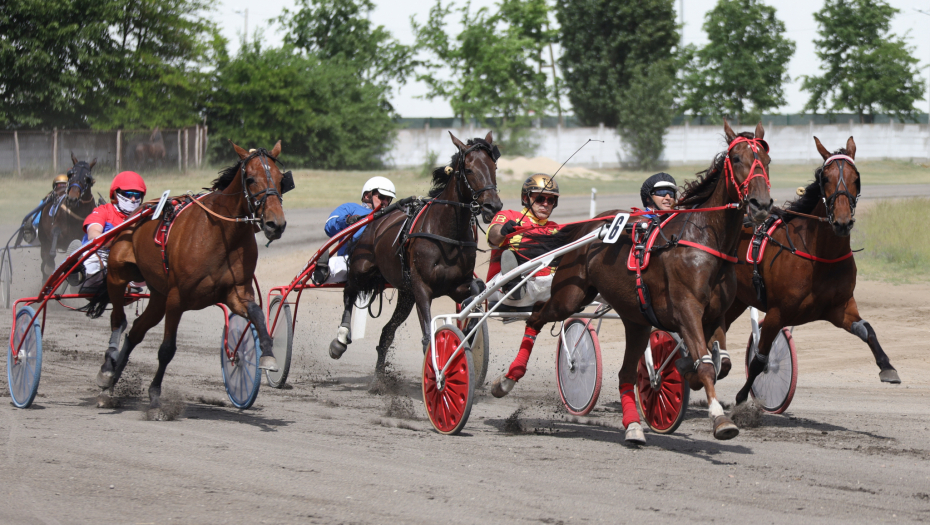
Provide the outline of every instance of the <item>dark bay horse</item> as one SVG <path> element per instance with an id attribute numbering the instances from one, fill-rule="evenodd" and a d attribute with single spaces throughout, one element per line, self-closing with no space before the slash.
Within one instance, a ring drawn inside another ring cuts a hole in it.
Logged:
<path id="1" fill-rule="evenodd" d="M 40 213 L 41 213 L 37 235 L 41 245 L 41 252 L 43 280 L 54 271 L 56 254 L 59 248 L 65 249 L 71 241 L 83 239 L 83 222 L 93 210 L 95 205 L 92 189 L 95 181 L 90 172 L 96 163 L 96 158 L 90 162 L 78 161 L 72 151 L 71 155 L 73 166 L 68 172 L 69 184 L 65 194 L 61 199 L 51 193 Z"/>
<path id="2" fill-rule="evenodd" d="M 737 395 L 737 402 L 745 401 L 756 377 L 764 370 L 772 342 L 784 326 L 799 326 L 817 320 L 827 321 L 855 335 L 868 344 L 880 369 L 879 375 L 882 382 L 900 383 L 900 378 L 880 345 L 870 324 L 861 318 L 854 295 L 857 269 L 851 250 L 849 235 L 855 221 L 854 215 L 860 188 L 860 175 L 854 163 L 856 144 L 851 136 L 844 147 L 831 154 L 814 136 L 817 149 L 825 163 L 815 171 L 815 178 L 800 197 L 786 206 L 789 213 L 776 211 L 785 223 L 773 232 L 759 268 L 765 294 L 758 294 L 753 284 L 753 264 L 737 265 L 736 272 L 738 280 L 737 296 L 727 315 L 727 327 L 750 306 L 766 312 L 765 320 L 762 324 L 759 351 L 763 359 L 755 359 L 750 363 L 747 381 Z M 738 253 L 744 261 L 753 236 L 753 227 L 747 227 L 742 231 Z M 791 254 L 792 246 L 799 252 L 816 257 L 819 261 Z M 815 216 L 823 220 L 793 215 L 791 211 Z"/>
<path id="3" fill-rule="evenodd" d="M 736 294 L 736 278 L 733 264 L 704 250 L 680 245 L 653 252 L 648 269 L 641 274 L 649 289 L 656 318 L 663 326 L 680 334 L 691 356 L 683 375 L 693 389 L 705 388 L 714 435 L 718 439 L 730 439 L 738 435 L 739 429 L 725 414 L 716 397 L 714 385 L 718 375 L 714 365 L 706 362 L 710 344 L 715 341 L 725 348 L 725 314 Z M 679 203 L 679 208 L 712 208 L 734 203 L 740 206 L 717 211 L 680 214 L 671 219 L 662 230 L 666 238 L 690 241 L 729 256 L 735 255 L 744 214 L 760 223 L 768 216 L 772 203 L 768 185 L 767 168 L 770 161 L 767 145 L 762 140 L 765 131 L 760 123 L 753 133 L 737 134 L 724 122 L 728 151 L 717 155 L 710 168 L 694 181 L 687 184 Z M 550 300 L 535 305 L 526 327 L 539 332 L 546 323 L 563 321 L 592 302 L 599 293 L 620 316 L 624 324 L 626 345 L 623 364 L 619 374 L 620 384 L 635 384 L 638 360 L 643 356 L 653 326 L 641 311 L 637 293 L 636 274 L 625 267 L 633 243 L 628 235 L 623 235 L 616 244 L 593 243 L 563 256 L 553 280 Z M 553 236 L 527 235 L 540 254 L 564 245 L 602 226 L 603 222 L 585 222 L 565 227 Z M 727 358 L 719 377 L 725 376 L 730 365 Z M 639 419 L 633 403 L 631 421 L 638 423 Z"/>
<path id="4" fill-rule="evenodd" d="M 252 282 L 258 255 L 255 233 L 262 231 L 269 240 L 279 239 L 287 226 L 280 196 L 293 186 L 292 179 L 280 172 L 276 164 L 281 148 L 280 140 L 270 152 L 263 148 L 249 152 L 233 144 L 240 161 L 222 171 L 212 186 L 213 191 L 200 201 L 211 213 L 193 203 L 174 221 L 166 248 L 168 273 L 165 268 L 160 247 L 155 244 L 154 237 L 159 221 L 146 221 L 124 232 L 113 241 L 109 256 L 107 280 L 108 299 L 112 304 L 110 345 L 97 378 L 97 385 L 106 390 L 115 385 L 134 347 L 142 341 L 147 331 L 165 318 L 164 338 L 158 353 L 159 367 L 149 389 L 151 408 L 160 407 L 161 384 L 167 366 L 175 354 L 177 329 L 183 312 L 201 309 L 219 303 L 225 304 L 232 312 L 251 321 L 259 334 L 261 350 L 260 368 L 276 369 L 272 348 L 272 341 L 267 331 L 262 310 L 256 302 Z M 124 309 L 126 288 L 129 282 L 145 280 L 151 295 L 144 312 L 136 319 L 119 352 L 115 351 L 127 323 Z"/>
<path id="5" fill-rule="evenodd" d="M 377 349 L 378 354 L 376 372 L 383 372 L 387 354 L 397 329 L 407 318 L 415 303 L 423 335 L 424 351 L 428 343 L 431 314 L 431 300 L 446 295 L 459 303 L 483 290 L 483 283 L 473 277 L 477 247 L 472 226 L 475 215 L 480 213 L 486 225 L 503 206 L 496 188 L 496 161 L 499 154 L 490 131 L 484 139 L 469 139 L 466 145 L 449 133 L 457 150 L 448 167 L 434 169 L 430 195 L 434 200 L 416 223 L 406 242 L 398 237 L 407 216 L 401 210 L 389 213 L 368 225 L 351 254 L 347 282 L 344 291 L 344 311 L 340 332 L 330 345 L 330 356 L 337 360 L 351 343 L 350 326 L 352 308 L 359 293 L 378 291 L 386 281 L 398 290 L 397 306 L 390 320 L 383 329 Z"/>

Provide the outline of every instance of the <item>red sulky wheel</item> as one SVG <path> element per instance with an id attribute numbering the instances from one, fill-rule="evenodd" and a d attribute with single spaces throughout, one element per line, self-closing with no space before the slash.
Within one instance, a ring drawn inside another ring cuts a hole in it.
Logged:
<path id="1" fill-rule="evenodd" d="M 665 434 L 674 432 L 682 422 L 689 402 L 690 390 L 688 385 L 684 382 L 675 365 L 678 356 L 673 356 L 659 374 L 655 386 L 650 381 L 645 357 L 641 357 L 638 364 L 636 391 L 638 404 L 646 422 L 654 432 Z M 666 331 L 656 330 L 651 333 L 649 340 L 652 356 L 654 370 L 658 371 L 676 348 L 677 343 Z"/>
<path id="2" fill-rule="evenodd" d="M 438 432 L 448 435 L 459 433 L 466 423 L 469 416 L 474 396 L 475 378 L 475 371 L 470 348 L 466 343 L 461 352 L 454 357 L 447 370 L 442 385 L 437 384 L 437 375 L 432 364 L 433 347 L 428 348 L 424 356 L 422 389 L 424 402 L 431 423 Z M 464 338 L 463 333 L 455 326 L 448 324 L 439 328 L 436 333 L 436 354 L 438 366 L 441 370 Z"/>

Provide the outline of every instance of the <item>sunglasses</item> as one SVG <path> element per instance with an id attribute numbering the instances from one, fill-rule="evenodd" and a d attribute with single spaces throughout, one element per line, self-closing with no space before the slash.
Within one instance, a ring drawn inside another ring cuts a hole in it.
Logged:
<path id="1" fill-rule="evenodd" d="M 144 193 L 137 191 L 124 191 L 120 190 L 118 193 L 129 199 L 142 200 Z"/>
<path id="2" fill-rule="evenodd" d="M 378 192 L 374 192 L 372 196 L 377 196 L 385 205 L 389 205 L 393 199 L 393 197 L 382 195 Z"/>
<path id="3" fill-rule="evenodd" d="M 558 202 L 558 196 L 546 196 L 542 195 L 534 198 L 534 203 L 538 204 L 549 205 L 556 205 Z"/>
<path id="4" fill-rule="evenodd" d="M 659 189 L 652 192 L 652 195 L 662 197 L 670 196 L 674 198 L 676 194 L 677 193 L 673 190 L 669 189 Z"/>

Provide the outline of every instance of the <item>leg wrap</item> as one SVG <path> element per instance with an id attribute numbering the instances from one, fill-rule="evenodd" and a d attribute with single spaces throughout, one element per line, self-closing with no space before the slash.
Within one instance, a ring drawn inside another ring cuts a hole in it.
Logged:
<path id="1" fill-rule="evenodd" d="M 865 342 L 868 343 L 868 334 L 870 326 L 868 322 L 864 320 L 861 320 L 856 322 L 851 325 L 850 332 L 858 337 Z"/>
<path id="2" fill-rule="evenodd" d="M 511 365 L 506 376 L 510 379 L 517 381 L 525 375 L 527 364 L 533 348 L 538 332 L 527 325 L 520 347 L 519 351 L 517 356 Z"/>
<path id="3" fill-rule="evenodd" d="M 629 383 L 620 384 L 621 403 L 622 409 L 622 422 L 625 429 L 632 423 L 641 421 L 637 409 L 635 400 L 634 385 Z"/>

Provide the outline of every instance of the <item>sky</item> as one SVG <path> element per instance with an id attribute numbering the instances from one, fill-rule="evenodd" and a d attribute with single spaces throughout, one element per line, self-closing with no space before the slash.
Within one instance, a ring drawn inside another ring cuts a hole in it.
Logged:
<path id="1" fill-rule="evenodd" d="M 796 51 L 789 65 L 790 82 L 785 86 L 786 104 L 777 113 L 801 113 L 809 95 L 800 89 L 802 75 L 816 75 L 820 71 L 813 41 L 817 36 L 817 25 L 812 15 L 823 7 L 823 0 L 769 0 L 768 4 L 777 8 L 777 16 L 786 24 L 786 36 L 796 42 Z M 268 45 L 277 46 L 283 41 L 281 28 L 268 21 L 280 15 L 284 8 L 293 8 L 294 0 L 222 0 L 211 15 L 230 42 L 230 51 L 234 52 L 243 35 L 244 17 L 241 13 L 248 9 L 249 39 L 257 32 Z M 904 37 L 920 62 L 923 78 L 927 77 L 927 66 L 930 61 L 930 15 L 918 13 L 917 8 L 930 14 L 930 0 L 889 0 L 890 4 L 902 11 L 893 19 L 892 31 Z M 435 1 L 413 0 L 372 0 L 376 7 L 371 21 L 386 27 L 401 43 L 414 44 L 414 39 L 409 18 L 414 15 L 419 22 L 424 22 Z M 412 80 L 395 92 L 392 102 L 397 112 L 403 117 L 451 117 L 452 111 L 448 103 L 439 99 L 431 101 L 419 98 L 428 91 L 425 85 Z M 716 4 L 716 0 L 674 0 L 680 23 L 682 7 L 684 12 L 684 43 L 701 45 L 707 42 L 707 37 L 702 28 L 706 12 Z M 493 8 L 497 0 L 471 0 L 473 10 L 483 6 Z M 926 99 L 916 105 L 921 112 L 930 112 L 930 105 Z"/>

